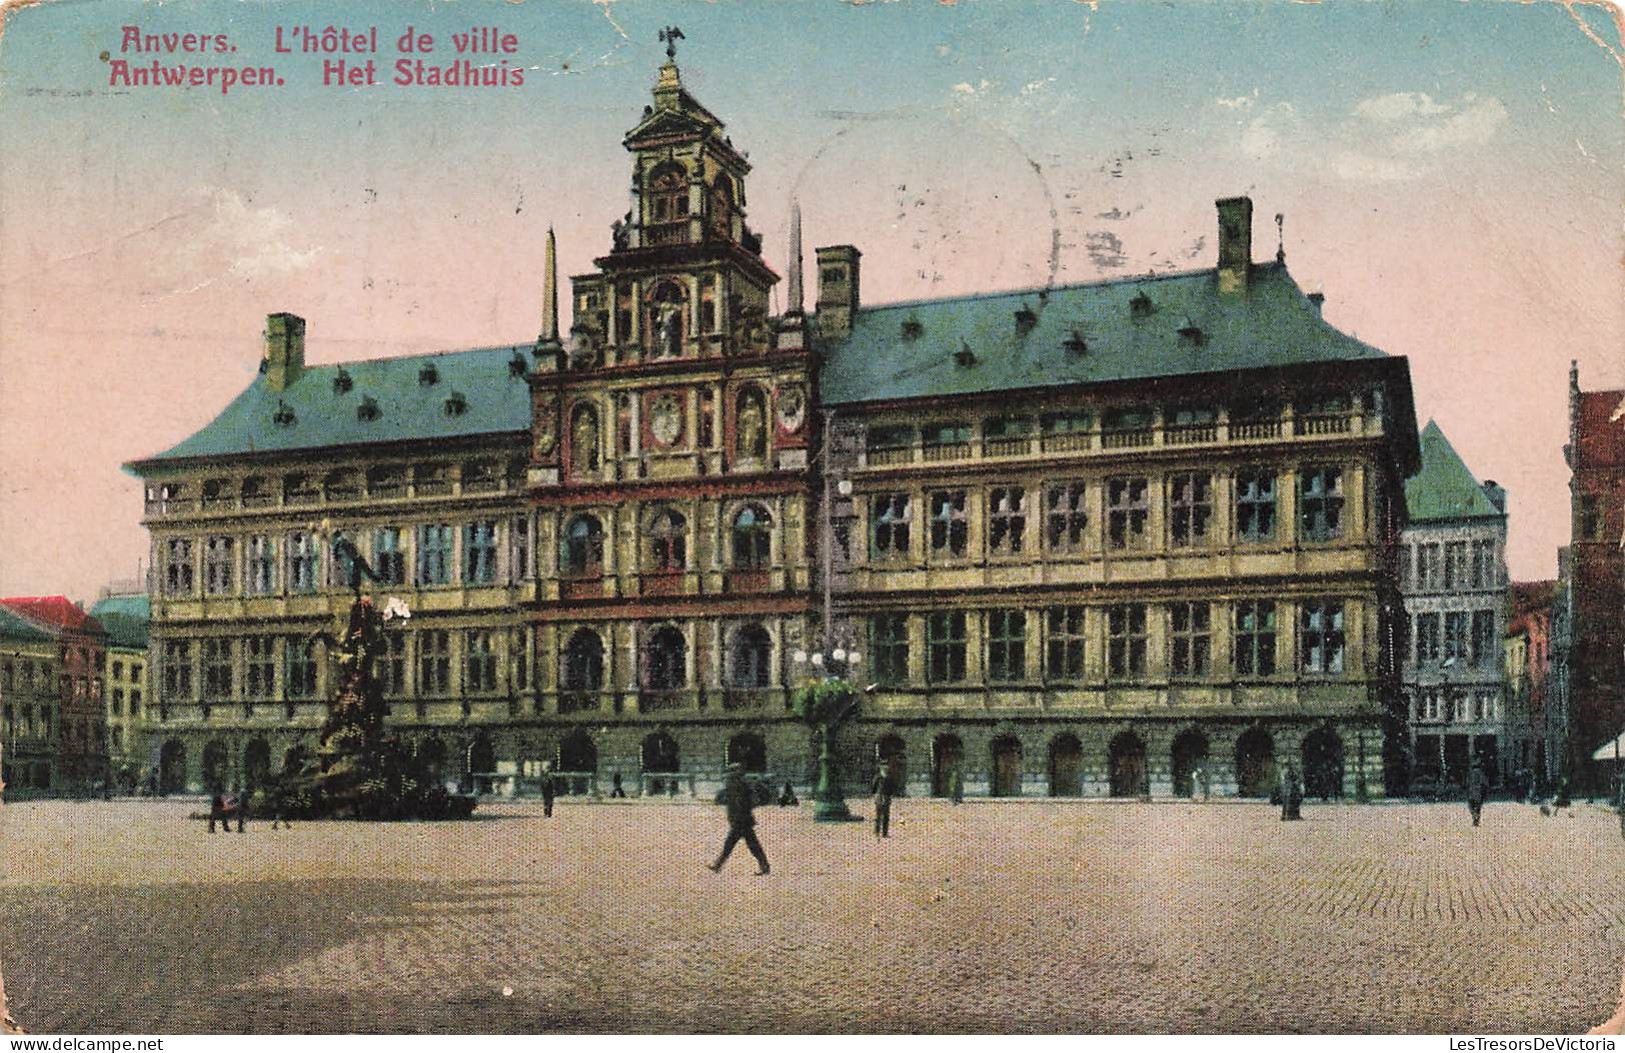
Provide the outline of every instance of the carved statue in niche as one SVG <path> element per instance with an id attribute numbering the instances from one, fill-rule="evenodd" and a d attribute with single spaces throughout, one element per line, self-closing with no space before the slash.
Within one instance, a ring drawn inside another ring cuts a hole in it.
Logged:
<path id="1" fill-rule="evenodd" d="M 599 466 L 599 432 L 597 414 L 590 406 L 583 405 L 576 408 L 573 415 L 571 438 L 571 468 L 578 473 L 595 472 Z"/>
<path id="2" fill-rule="evenodd" d="M 662 309 L 659 333 L 659 337 L 662 355 L 666 357 L 678 357 L 682 354 L 683 328 L 681 311 L 675 306 L 667 305 Z"/>
<path id="3" fill-rule="evenodd" d="M 746 390 L 739 396 L 737 422 L 737 453 L 740 458 L 761 460 L 765 458 L 767 450 L 765 413 L 760 393 L 753 390 Z"/>
<path id="4" fill-rule="evenodd" d="M 572 327 L 571 337 L 568 347 L 568 359 L 570 368 L 575 369 L 590 368 L 597 364 L 597 345 L 595 335 L 589 327 L 583 326 Z"/>

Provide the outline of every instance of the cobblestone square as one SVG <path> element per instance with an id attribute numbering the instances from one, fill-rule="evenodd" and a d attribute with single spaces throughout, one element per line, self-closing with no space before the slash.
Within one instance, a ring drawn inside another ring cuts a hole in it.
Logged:
<path id="1" fill-rule="evenodd" d="M 15 1016 L 33 1032 L 654 1031 L 1334 1031 L 1559 1032 L 1589 1029 L 1614 1013 L 1625 951 L 1625 848 L 1612 814 L 1586 806 L 1546 819 L 1534 807 L 1492 802 L 1475 830 L 1463 805 L 1305 806 L 1305 823 L 1283 824 L 1265 804 L 946 803 L 898 799 L 890 841 L 875 842 L 865 824 L 815 825 L 806 809 L 761 809 L 759 830 L 774 872 L 760 879 L 742 847 L 719 876 L 705 870 L 726 831 L 720 809 L 686 804 L 561 804 L 550 821 L 530 804 L 488 805 L 466 824 L 310 824 L 208 836 L 192 802 L 22 803 L 0 808 L 0 955 Z"/>

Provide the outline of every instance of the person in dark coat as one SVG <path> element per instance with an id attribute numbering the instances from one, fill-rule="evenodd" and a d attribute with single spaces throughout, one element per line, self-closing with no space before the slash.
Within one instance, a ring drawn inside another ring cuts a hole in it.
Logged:
<path id="1" fill-rule="evenodd" d="M 230 832 L 230 822 L 225 795 L 217 792 L 211 796 L 208 826 L 208 833 L 214 833 L 217 820 L 220 825 L 221 832 Z"/>
<path id="2" fill-rule="evenodd" d="M 1301 819 L 1302 785 L 1296 767 L 1289 764 L 1283 775 L 1280 790 L 1282 811 L 1281 818 L 1285 821 Z"/>
<path id="3" fill-rule="evenodd" d="M 1487 778 L 1481 764 L 1474 762 L 1468 777 L 1467 800 L 1474 828 L 1479 826 L 1481 814 L 1487 790 Z"/>
<path id="4" fill-rule="evenodd" d="M 873 789 L 875 810 L 873 824 L 874 834 L 877 838 L 884 837 L 889 838 L 889 826 L 891 806 L 893 794 L 889 769 L 883 763 L 874 778 Z"/>
<path id="5" fill-rule="evenodd" d="M 540 779 L 540 786 L 544 807 L 544 817 L 551 817 L 556 793 L 556 785 L 552 770 L 551 762 L 543 761 Z"/>
<path id="6" fill-rule="evenodd" d="M 755 821 L 753 811 L 757 803 L 756 792 L 745 779 L 742 764 L 733 763 L 728 766 L 724 786 L 716 800 L 725 806 L 729 830 L 718 858 L 708 868 L 718 873 L 729 857 L 735 845 L 742 839 L 758 864 L 758 875 L 767 875 L 770 871 L 770 865 L 754 830 Z"/>
<path id="7" fill-rule="evenodd" d="M 777 804 L 781 807 L 795 806 L 799 804 L 799 800 L 795 792 L 791 781 L 787 780 L 780 794 Z"/>
<path id="8" fill-rule="evenodd" d="M 618 771 L 612 772 L 612 788 L 610 796 L 612 799 L 621 798 L 623 799 L 627 797 L 623 785 L 623 779 L 622 774 Z"/>
<path id="9" fill-rule="evenodd" d="M 963 771 L 959 765 L 955 764 L 952 770 L 950 792 L 950 798 L 953 804 L 962 804 L 964 797 L 964 782 Z"/>

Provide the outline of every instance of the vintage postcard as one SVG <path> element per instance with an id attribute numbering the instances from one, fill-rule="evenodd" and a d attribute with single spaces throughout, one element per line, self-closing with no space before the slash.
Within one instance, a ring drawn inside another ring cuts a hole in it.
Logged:
<path id="1" fill-rule="evenodd" d="M 0 79 L 0 1004 L 15 1051 L 42 1035 L 695 1033 L 1618 1034 L 1625 949 L 1625 233 L 1625 45 L 1619 8 L 1591 2 L 1175 3 L 1051 0 L 530 0 L 520 3 L 62 0 L 4 5 Z"/>

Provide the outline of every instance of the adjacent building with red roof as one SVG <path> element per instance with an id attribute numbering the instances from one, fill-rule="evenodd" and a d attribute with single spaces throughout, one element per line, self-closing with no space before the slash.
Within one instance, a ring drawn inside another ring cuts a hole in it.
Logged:
<path id="1" fill-rule="evenodd" d="M 84 793 L 107 776 L 107 729 L 102 703 L 102 684 L 105 637 L 103 627 L 77 604 L 62 596 L 0 598 L 0 605 L 13 618 L 55 641 L 55 665 L 46 666 L 35 683 L 40 695 L 34 726 L 49 729 L 47 739 L 55 742 L 48 773 L 42 780 L 36 767 L 32 782 L 34 789 Z M 55 672 L 55 692 L 51 691 L 49 676 Z"/>

